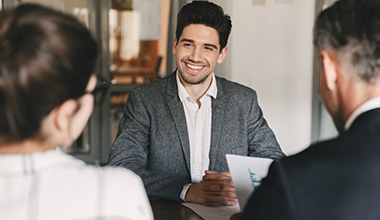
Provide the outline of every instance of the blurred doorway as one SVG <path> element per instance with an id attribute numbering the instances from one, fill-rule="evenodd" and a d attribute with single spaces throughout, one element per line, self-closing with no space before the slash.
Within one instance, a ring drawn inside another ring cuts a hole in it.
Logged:
<path id="1" fill-rule="evenodd" d="M 319 79 L 318 78 L 318 56 L 317 51 L 314 51 L 314 63 L 313 80 L 312 115 L 312 142 L 320 141 L 332 138 L 338 135 L 337 131 L 331 117 L 328 113 L 323 104 L 320 96 L 318 90 Z M 316 15 L 318 15 L 321 11 L 330 6 L 338 0 L 316 0 Z"/>

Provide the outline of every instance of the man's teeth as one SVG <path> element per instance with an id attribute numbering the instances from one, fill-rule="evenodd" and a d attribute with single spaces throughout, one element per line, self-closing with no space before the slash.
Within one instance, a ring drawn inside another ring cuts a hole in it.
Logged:
<path id="1" fill-rule="evenodd" d="M 186 64 L 188 67 L 196 70 L 201 69 L 204 67 L 202 66 L 198 66 L 187 64 Z"/>

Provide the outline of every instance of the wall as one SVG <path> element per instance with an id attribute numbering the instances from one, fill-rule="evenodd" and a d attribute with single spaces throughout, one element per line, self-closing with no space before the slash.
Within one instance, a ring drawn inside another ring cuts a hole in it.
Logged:
<path id="1" fill-rule="evenodd" d="M 217 67 L 214 73 L 255 89 L 258 93 L 259 103 L 270 126 L 274 131 L 283 150 L 290 155 L 300 151 L 309 145 L 311 140 L 311 121 L 313 56 L 312 31 L 315 13 L 315 0 L 266 0 L 265 5 L 254 5 L 252 0 L 214 0 L 214 2 L 220 4 L 232 18 L 233 26 L 228 46 L 229 50 L 226 61 Z M 287 1 L 290 3 L 278 3 L 278 1 Z"/>

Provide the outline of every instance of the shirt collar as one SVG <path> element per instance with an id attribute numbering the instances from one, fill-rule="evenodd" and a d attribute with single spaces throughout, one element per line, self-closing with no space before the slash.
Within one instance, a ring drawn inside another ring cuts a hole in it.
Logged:
<path id="1" fill-rule="evenodd" d="M 345 130 L 347 130 L 349 129 L 356 118 L 363 113 L 376 108 L 380 108 L 380 97 L 375 97 L 377 98 L 373 98 L 367 101 L 357 108 L 349 117 L 345 124 Z"/>
<path id="2" fill-rule="evenodd" d="M 212 73 L 212 81 L 210 86 L 206 93 L 206 95 L 208 95 L 214 98 L 214 100 L 217 96 L 217 88 L 216 79 L 214 73 Z"/>
<path id="3" fill-rule="evenodd" d="M 181 82 L 179 78 L 179 74 L 177 69 L 176 76 L 176 78 L 178 90 L 179 97 L 182 103 L 183 101 L 184 100 L 188 98 L 191 98 L 189 94 L 187 92 L 185 88 Z M 207 90 L 205 95 L 210 96 L 214 98 L 218 97 L 217 96 L 217 88 L 216 79 L 214 73 L 212 73 L 212 81 L 210 86 L 208 90 Z"/>

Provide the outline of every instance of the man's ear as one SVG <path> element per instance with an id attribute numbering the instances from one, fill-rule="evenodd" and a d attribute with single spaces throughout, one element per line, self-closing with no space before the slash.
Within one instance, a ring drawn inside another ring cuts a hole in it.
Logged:
<path id="1" fill-rule="evenodd" d="M 68 132 L 68 131 L 70 128 L 71 119 L 74 114 L 77 110 L 78 106 L 78 104 L 75 100 L 71 99 L 69 99 L 56 108 L 56 112 L 54 120 L 54 124 L 55 124 L 57 130 L 61 132 Z"/>
<path id="2" fill-rule="evenodd" d="M 323 69 L 322 74 L 324 74 L 324 76 L 323 76 L 326 80 L 327 88 L 330 90 L 335 90 L 336 86 L 338 82 L 339 70 L 339 63 L 335 56 L 330 52 L 326 51 L 321 51 L 320 54 L 320 58 L 323 65 Z"/>
<path id="3" fill-rule="evenodd" d="M 224 60 L 227 54 L 228 48 L 226 47 L 228 46 L 224 47 L 221 51 L 217 60 L 217 61 L 220 65 Z"/>
<path id="4" fill-rule="evenodd" d="M 174 40 L 173 49 L 172 53 L 173 51 L 173 55 L 176 55 L 177 39 L 176 37 Z"/>

